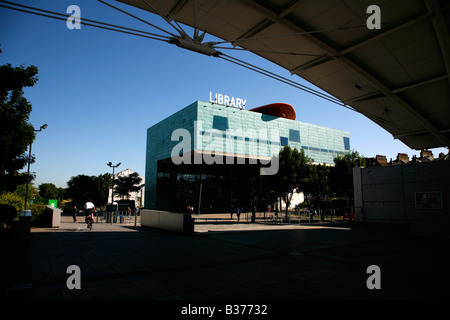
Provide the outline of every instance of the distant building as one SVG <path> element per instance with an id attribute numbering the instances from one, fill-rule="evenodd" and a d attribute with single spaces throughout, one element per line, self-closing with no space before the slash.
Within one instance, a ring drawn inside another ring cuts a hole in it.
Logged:
<path id="1" fill-rule="evenodd" d="M 373 158 L 366 158 L 366 165 L 369 166 L 382 166 L 387 165 L 387 161 L 386 156 L 382 155 L 377 155 Z"/>
<path id="2" fill-rule="evenodd" d="M 415 154 L 410 160 L 408 155 L 405 153 L 398 153 L 397 158 L 394 160 L 387 161 L 386 156 L 382 155 L 377 155 L 372 158 L 366 158 L 366 167 L 379 166 L 397 165 L 404 164 L 413 163 L 430 162 L 435 161 L 450 160 L 450 152 L 446 156 L 442 151 L 436 159 L 431 150 L 424 149 L 420 151 L 419 158 Z"/>
<path id="3" fill-rule="evenodd" d="M 131 192 L 129 198 L 127 199 L 132 200 L 134 200 L 136 205 L 137 206 L 141 208 L 144 204 L 145 190 L 145 186 L 144 186 L 137 192 Z M 115 174 L 114 179 L 118 179 L 116 178 L 121 177 L 127 176 L 135 172 L 129 169 L 127 169 L 122 171 Z M 108 198 L 108 203 L 111 203 L 112 199 L 111 189 L 109 189 Z M 123 197 L 114 194 L 114 201 L 122 199 Z M 145 184 L 144 183 L 145 180 L 143 176 L 139 175 L 139 176 L 142 180 L 141 184 Z"/>
<path id="4" fill-rule="evenodd" d="M 407 154 L 403 153 L 398 153 L 397 157 L 398 158 L 391 163 L 394 164 L 405 164 L 409 162 L 409 156 Z"/>

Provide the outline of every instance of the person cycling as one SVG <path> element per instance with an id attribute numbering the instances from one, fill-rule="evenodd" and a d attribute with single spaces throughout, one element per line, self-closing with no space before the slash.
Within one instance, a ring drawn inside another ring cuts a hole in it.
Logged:
<path id="1" fill-rule="evenodd" d="M 91 228 L 92 228 L 93 218 L 93 213 L 95 210 L 95 205 L 91 202 L 90 198 L 85 204 L 84 207 L 84 211 L 86 216 L 85 220 L 88 226 L 86 227 Z"/>

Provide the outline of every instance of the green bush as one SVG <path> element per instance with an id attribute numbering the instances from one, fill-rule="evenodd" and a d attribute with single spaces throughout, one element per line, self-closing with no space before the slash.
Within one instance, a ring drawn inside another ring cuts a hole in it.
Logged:
<path id="1" fill-rule="evenodd" d="M 42 220 L 46 218 L 43 217 L 45 216 L 44 212 L 46 211 L 47 207 L 46 205 L 40 204 L 31 204 L 29 208 L 31 210 L 32 216 L 32 224 L 36 226 L 38 226 L 42 225 Z"/>
<path id="2" fill-rule="evenodd" d="M 0 208 L 2 208 L 0 214 L 0 218 L 2 225 L 10 225 L 10 222 L 17 220 L 20 214 L 24 208 L 24 197 L 20 196 L 18 192 L 6 192 L 1 194 L 0 195 Z M 43 204 L 30 204 L 27 206 L 27 210 L 31 210 L 32 216 L 32 225 L 37 226 L 45 225 L 47 223 L 48 217 L 52 213 L 46 213 L 47 206 Z M 12 217 L 12 207 L 16 210 L 14 217 Z"/>
<path id="3" fill-rule="evenodd" d="M 24 199 L 18 195 L 14 192 L 7 192 L 0 194 L 0 204 L 9 205 L 15 208 L 19 214 L 23 209 L 24 207 Z"/>
<path id="4" fill-rule="evenodd" d="M 12 226 L 14 219 L 16 219 L 18 214 L 17 215 L 17 211 L 15 207 L 7 204 L 0 204 L 0 229 L 7 229 Z"/>

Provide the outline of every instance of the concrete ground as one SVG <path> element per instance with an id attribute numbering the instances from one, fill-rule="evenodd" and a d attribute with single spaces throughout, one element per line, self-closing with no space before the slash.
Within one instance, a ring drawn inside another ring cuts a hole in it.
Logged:
<path id="1" fill-rule="evenodd" d="M 7 299 L 69 300 L 78 299 L 109 300 L 175 300 L 181 303 L 188 301 L 243 301 L 255 303 L 260 301 L 325 300 L 369 300 L 450 299 L 450 241 L 411 237 L 406 227 L 401 225 L 367 224 L 351 222 L 278 225 L 231 221 L 225 218 L 216 222 L 197 219 L 194 235 L 188 235 L 122 224 L 95 223 L 92 231 L 88 231 L 84 222 L 72 222 L 72 218 L 63 216 L 59 228 L 32 228 L 29 242 L 1 245 L 5 260 L 1 274 L 9 274 L 2 279 L 2 295 Z M 67 283 L 72 274 L 67 268 L 72 265 L 79 266 L 81 289 L 68 289 Z M 367 271 L 371 265 L 379 266 L 379 289 L 369 289 L 367 283 L 374 276 Z"/>

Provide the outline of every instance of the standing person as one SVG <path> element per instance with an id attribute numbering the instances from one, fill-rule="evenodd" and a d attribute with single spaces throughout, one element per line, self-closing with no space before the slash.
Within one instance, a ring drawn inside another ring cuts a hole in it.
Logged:
<path id="1" fill-rule="evenodd" d="M 194 213 L 194 207 L 192 207 L 188 205 L 186 208 L 185 213 L 190 216 L 191 215 Z"/>
<path id="2" fill-rule="evenodd" d="M 77 208 L 74 204 L 74 206 L 72 210 L 73 222 L 77 222 Z"/>
<path id="3" fill-rule="evenodd" d="M 88 225 L 88 229 L 89 227 L 89 220 L 92 224 L 93 222 L 93 213 L 95 210 L 95 205 L 92 203 L 90 199 L 85 203 L 84 207 L 84 211 L 86 216 L 85 220 Z"/>

